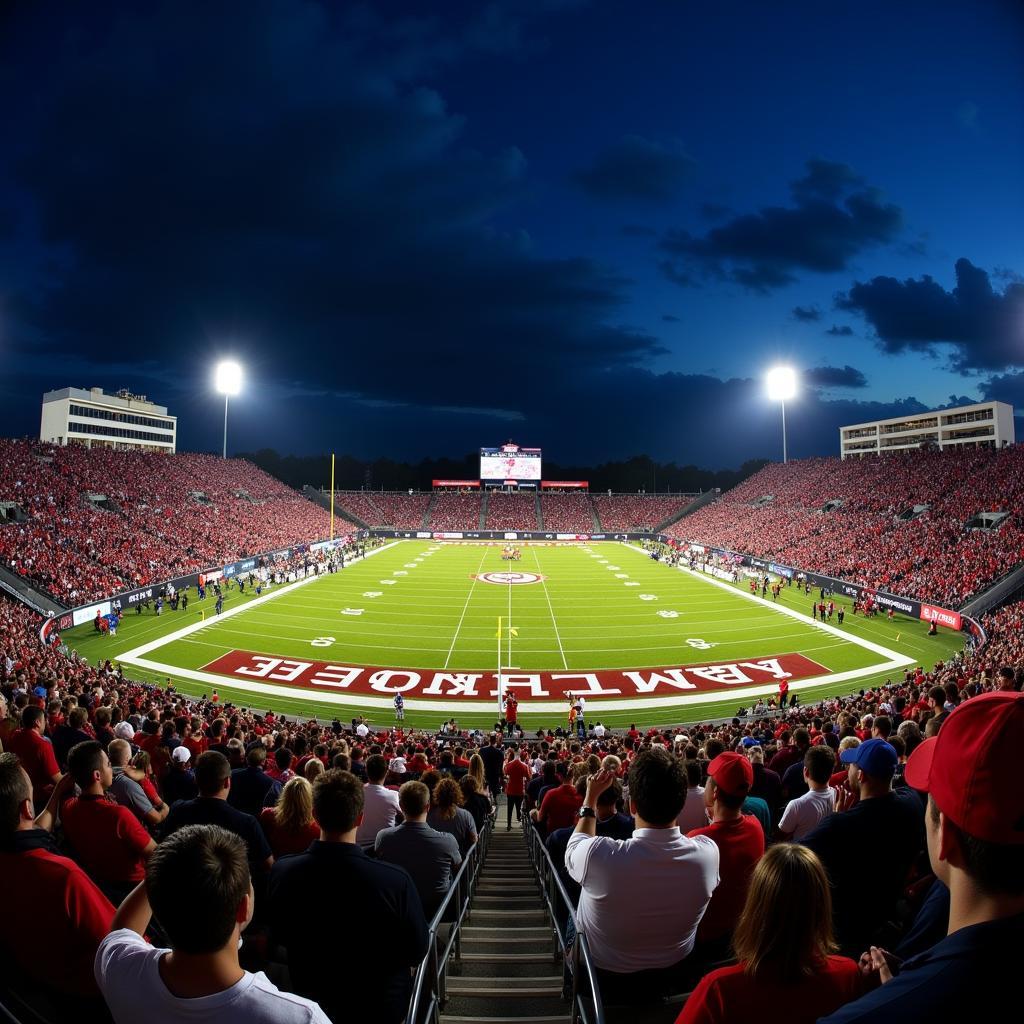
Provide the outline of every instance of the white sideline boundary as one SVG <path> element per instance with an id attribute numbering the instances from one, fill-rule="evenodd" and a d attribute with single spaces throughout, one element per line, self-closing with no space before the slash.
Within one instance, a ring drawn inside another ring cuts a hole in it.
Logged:
<path id="1" fill-rule="evenodd" d="M 188 636 L 205 628 L 228 619 L 273 600 L 322 578 L 319 573 L 278 587 L 271 592 L 227 610 L 208 619 L 203 619 L 157 638 L 111 660 L 114 661 L 148 667 L 148 664 L 142 661 L 143 656 L 160 647 Z M 379 548 L 374 549 L 360 558 L 360 562 L 401 542 L 396 540 Z M 183 675 L 185 670 L 174 669 L 174 674 Z"/>
<path id="2" fill-rule="evenodd" d="M 162 674 L 207 684 L 210 688 L 225 687 L 270 697 L 374 709 L 393 709 L 393 694 L 380 697 L 238 680 L 233 677 L 178 667 L 146 659 L 146 654 L 210 625 L 210 621 L 201 621 L 142 645 L 112 660 Z M 773 610 L 862 647 L 888 659 L 883 663 L 791 682 L 790 692 L 897 670 L 918 662 L 869 640 L 849 635 L 836 627 L 809 619 L 802 612 L 772 604 Z M 608 711 L 705 705 L 733 699 L 742 702 L 758 697 L 778 694 L 778 685 L 773 684 L 653 698 L 600 699 L 593 704 Z M 450 714 L 456 708 L 467 713 L 494 712 L 493 699 L 476 701 L 428 700 L 407 697 L 406 706 L 412 709 Z M 318 575 L 291 584 L 221 614 L 215 621 L 220 621 L 290 592 L 322 577 Z M 727 584 L 681 566 L 679 570 L 701 579 L 705 582 L 764 606 L 765 601 Z M 523 710 L 561 713 L 564 709 L 563 701 L 533 701 Z M 396 540 L 368 553 L 367 558 L 405 541 Z M 648 559 L 647 553 L 624 542 L 617 542 Z M 444 670 L 419 669 L 425 678 Z M 551 675 L 577 674 L 552 672 Z"/>

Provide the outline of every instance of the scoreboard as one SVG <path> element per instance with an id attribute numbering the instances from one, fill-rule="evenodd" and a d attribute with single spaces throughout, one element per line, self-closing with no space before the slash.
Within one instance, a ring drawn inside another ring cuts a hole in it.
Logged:
<path id="1" fill-rule="evenodd" d="M 541 480 L 542 453 L 540 448 L 523 448 L 513 443 L 509 443 L 497 448 L 480 448 L 480 479 L 483 484 L 496 484 L 525 482 L 538 486 Z"/>

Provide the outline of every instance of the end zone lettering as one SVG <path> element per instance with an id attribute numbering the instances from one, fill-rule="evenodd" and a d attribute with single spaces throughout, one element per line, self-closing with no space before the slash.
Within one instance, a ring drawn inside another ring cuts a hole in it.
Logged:
<path id="1" fill-rule="evenodd" d="M 588 696 L 672 696 L 681 692 L 726 690 L 740 686 L 776 683 L 781 680 L 799 680 L 829 673 L 829 669 L 800 654 L 790 653 L 736 662 L 723 662 L 629 670 L 609 670 L 594 672 L 518 672 L 504 675 L 505 690 L 513 690 L 528 700 L 555 700 L 581 694 Z M 201 670 L 239 679 L 369 695 L 402 693 L 408 696 L 478 699 L 497 697 L 497 677 L 495 672 L 467 672 L 363 666 L 288 658 L 235 650 L 203 666 Z"/>

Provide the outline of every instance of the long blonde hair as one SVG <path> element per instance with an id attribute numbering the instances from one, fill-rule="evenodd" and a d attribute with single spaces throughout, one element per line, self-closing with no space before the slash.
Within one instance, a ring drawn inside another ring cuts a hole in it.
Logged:
<path id="1" fill-rule="evenodd" d="M 818 973 L 825 957 L 837 950 L 833 938 L 831 893 L 826 873 L 817 855 L 805 846 L 782 842 L 770 848 L 757 865 L 753 873 L 745 905 L 734 933 L 733 948 L 746 973 L 752 977 L 764 976 L 791 983 Z"/>
<path id="2" fill-rule="evenodd" d="M 304 777 L 296 776 L 285 784 L 275 806 L 275 823 L 279 828 L 289 831 L 300 831 L 309 827 L 313 822 L 312 786 Z"/>
<path id="3" fill-rule="evenodd" d="M 479 753 L 474 753 L 471 758 L 469 764 L 468 775 L 474 778 L 477 782 L 478 792 L 483 793 L 486 791 L 484 764 Z"/>

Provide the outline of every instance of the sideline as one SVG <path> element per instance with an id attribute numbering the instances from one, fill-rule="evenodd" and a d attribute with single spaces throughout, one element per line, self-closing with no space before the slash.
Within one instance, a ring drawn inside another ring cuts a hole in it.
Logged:
<path id="1" fill-rule="evenodd" d="M 164 635 L 111 659 L 114 662 L 142 665 L 143 656 L 167 644 L 188 636 L 205 628 L 262 605 L 324 577 L 319 573 L 277 588 L 271 592 L 227 610 L 210 618 L 201 620 Z M 389 544 L 375 549 L 349 564 L 360 562 L 401 542 L 394 541 Z M 183 674 L 183 670 L 175 669 L 176 674 Z"/>
<path id="2" fill-rule="evenodd" d="M 172 641 L 197 631 L 210 623 L 200 622 L 130 651 L 115 660 L 167 676 L 176 676 L 205 684 L 211 688 L 219 686 L 252 693 L 341 706 L 381 709 L 393 708 L 393 694 L 377 697 L 333 691 L 310 691 L 304 688 L 240 680 L 235 677 L 200 671 L 148 660 L 144 655 Z M 842 682 L 901 669 L 919 662 L 872 642 L 810 619 L 798 611 L 777 605 L 770 605 L 775 611 L 888 658 L 886 662 L 790 682 L 790 692 Z M 706 705 L 734 699 L 739 703 L 778 693 L 778 684 L 770 684 L 694 694 L 684 694 L 650 698 L 596 699 L 593 706 L 609 711 L 621 711 Z M 406 699 L 406 709 L 450 713 L 455 709 L 468 713 L 493 712 L 494 700 L 425 700 L 411 697 Z M 218 621 L 256 606 L 263 601 L 276 598 L 321 577 L 317 576 L 290 585 L 222 614 Z M 764 605 L 763 600 L 727 584 L 681 566 L 677 568 L 727 592 Z M 529 703 L 528 711 L 556 712 L 564 710 L 562 701 L 541 701 Z M 369 553 L 366 558 L 404 541 L 397 540 Z M 642 556 L 650 558 L 641 548 L 632 549 Z M 424 674 L 444 670 L 423 669 Z M 624 542 L 596 542 L 617 543 L 625 547 L 632 547 Z"/>

